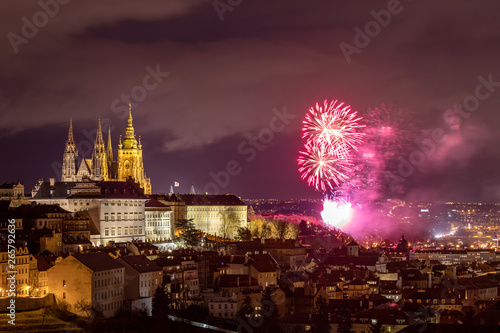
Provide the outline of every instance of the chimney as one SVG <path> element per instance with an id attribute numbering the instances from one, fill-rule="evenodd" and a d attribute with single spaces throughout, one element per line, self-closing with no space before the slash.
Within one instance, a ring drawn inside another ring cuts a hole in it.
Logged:
<path id="1" fill-rule="evenodd" d="M 49 179 L 50 185 L 50 186 L 54 186 L 55 182 L 55 178 L 51 178 Z"/>

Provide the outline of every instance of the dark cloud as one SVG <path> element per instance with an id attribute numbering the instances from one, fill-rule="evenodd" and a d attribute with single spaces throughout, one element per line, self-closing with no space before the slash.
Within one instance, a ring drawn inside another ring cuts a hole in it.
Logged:
<path id="1" fill-rule="evenodd" d="M 5 181 L 24 179 L 29 190 L 37 178 L 55 176 L 50 163 L 61 160 L 69 117 L 74 119 L 77 140 L 86 140 L 84 132 L 93 129 L 99 116 L 111 123 L 115 145 L 126 127 L 121 116 L 126 103 L 121 98 L 143 85 L 150 68 L 170 73 L 134 107 L 134 123 L 143 140 L 146 170 L 156 191 L 167 191 L 173 180 L 202 189 L 211 180 L 209 173 L 223 170 L 228 161 L 237 160 L 243 170 L 223 189 L 247 197 L 300 197 L 318 195 L 299 178 L 295 161 L 300 144 L 300 122 L 309 106 L 324 99 L 341 99 L 361 111 L 381 103 L 395 103 L 414 112 L 425 130 L 443 126 L 442 118 L 444 111 L 475 92 L 479 75 L 500 81 L 497 60 L 500 55 L 500 24 L 495 16 L 500 6 L 496 1 L 468 2 L 401 1 L 402 12 L 392 16 L 390 24 L 347 62 L 339 46 L 342 41 L 354 45 L 354 27 L 364 28 L 373 18 L 371 10 L 378 12 L 387 8 L 388 1 L 359 2 L 345 1 L 244 1 L 220 21 L 211 1 L 93 1 L 70 2 L 59 9 L 27 44 L 19 44 L 17 54 L 9 41 L 8 33 L 21 34 L 23 16 L 30 20 L 41 8 L 37 2 L 10 2 L 3 7 L 0 29 L 5 37 L 0 52 L 0 126 L 1 148 L 10 163 L 0 166 L 0 177 Z M 406 183 L 411 199 L 453 199 L 499 200 L 498 179 L 493 163 L 497 164 L 500 91 L 496 91 L 468 118 L 462 120 L 460 133 L 449 133 L 446 141 Z M 238 145 L 268 126 L 274 110 L 284 108 L 297 117 L 281 132 L 276 134 L 270 145 L 249 162 L 238 151 Z"/>

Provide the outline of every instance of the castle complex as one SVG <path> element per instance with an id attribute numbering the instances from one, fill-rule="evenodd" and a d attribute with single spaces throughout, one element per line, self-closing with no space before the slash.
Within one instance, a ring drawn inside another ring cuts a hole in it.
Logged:
<path id="1" fill-rule="evenodd" d="M 108 141 L 106 147 L 103 139 L 100 118 L 98 124 L 97 132 L 91 159 L 83 158 L 78 164 L 78 153 L 73 134 L 72 121 L 70 123 L 68 138 L 63 155 L 62 172 L 61 182 L 80 182 L 84 179 L 88 179 L 96 181 L 125 181 L 129 178 L 134 179 L 144 191 L 145 194 L 151 194 L 151 183 L 144 170 L 141 141 L 136 139 L 134 128 L 132 122 L 132 115 L 129 107 L 128 121 L 124 140 L 120 137 L 117 153 L 117 161 L 113 160 L 113 151 L 111 141 L 111 132 L 108 128 Z"/>

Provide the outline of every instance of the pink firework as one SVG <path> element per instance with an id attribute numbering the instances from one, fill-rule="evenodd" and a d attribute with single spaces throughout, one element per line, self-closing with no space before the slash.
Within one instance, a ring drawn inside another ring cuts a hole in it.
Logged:
<path id="1" fill-rule="evenodd" d="M 359 132 L 359 129 L 366 126 L 358 123 L 361 118 L 357 116 L 357 112 L 351 112 L 350 106 L 343 103 L 337 104 L 337 100 L 329 102 L 325 100 L 323 106 L 316 102 L 315 107 L 311 107 L 303 122 L 303 137 L 309 143 L 313 142 L 327 150 L 333 150 L 342 156 L 348 155 L 350 149 L 357 150 L 357 146 L 362 142 L 362 138 L 364 134 Z"/>
<path id="2" fill-rule="evenodd" d="M 347 202 L 344 200 L 333 200 L 325 199 L 323 206 L 323 210 L 321 213 L 322 218 L 325 223 L 329 225 L 337 228 L 342 227 L 348 223 L 350 219 L 352 214 L 351 203 Z"/>
<path id="3" fill-rule="evenodd" d="M 307 151 L 301 151 L 298 160 L 299 170 L 302 174 L 301 179 L 307 179 L 308 185 L 313 186 L 317 189 L 324 191 L 332 189 L 348 179 L 348 174 L 351 170 L 351 162 L 350 157 L 337 155 L 333 152 L 328 151 L 317 145 L 306 143 L 305 147 Z"/>
<path id="4" fill-rule="evenodd" d="M 302 179 L 306 179 L 309 185 L 323 191 L 331 190 L 348 180 L 352 165 L 351 155 L 353 150 L 357 150 L 357 146 L 362 143 L 363 133 L 358 131 L 365 126 L 358 123 L 361 118 L 357 116 L 357 112 L 351 112 L 350 106 L 335 101 L 329 102 L 325 100 L 322 106 L 318 103 L 310 108 L 303 122 L 303 137 L 306 141 L 305 146 L 306 151 L 301 151 L 298 160 L 299 170 L 302 174 Z"/>

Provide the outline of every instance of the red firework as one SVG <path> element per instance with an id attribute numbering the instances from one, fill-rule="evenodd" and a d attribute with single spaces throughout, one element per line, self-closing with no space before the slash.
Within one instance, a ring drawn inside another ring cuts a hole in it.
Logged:
<path id="1" fill-rule="evenodd" d="M 309 143 L 313 142 L 315 144 L 325 148 L 327 150 L 334 150 L 338 153 L 347 153 L 351 149 L 357 150 L 357 146 L 362 142 L 363 133 L 358 132 L 359 129 L 366 126 L 358 123 L 361 118 L 357 116 L 357 112 L 351 112 L 350 106 L 343 103 L 337 104 L 337 100 L 328 103 L 325 99 L 323 107 L 317 103 L 315 107 L 311 107 L 303 122 L 303 137 Z"/>
<path id="2" fill-rule="evenodd" d="M 348 174 L 351 170 L 351 162 L 349 157 L 332 154 L 318 146 L 312 146 L 308 143 L 305 144 L 306 151 L 301 151 L 298 160 L 299 170 L 302 174 L 301 179 L 307 179 L 308 185 L 313 186 L 317 189 L 324 191 L 340 186 L 340 184 L 349 178 Z"/>
<path id="3" fill-rule="evenodd" d="M 303 122 L 303 138 L 306 139 L 305 147 L 306 151 L 301 151 L 298 160 L 299 170 L 302 174 L 302 179 L 307 179 L 308 184 L 319 190 L 325 191 L 338 187 L 349 178 L 349 173 L 352 167 L 351 156 L 352 150 L 357 150 L 357 146 L 362 143 L 363 134 L 357 131 L 365 125 L 361 125 L 357 122 L 362 118 L 357 117 L 357 112 L 351 112 L 351 107 L 342 103 L 337 104 L 337 100 L 330 102 L 325 100 L 323 106 L 316 103 L 315 107 L 311 107 Z"/>

